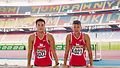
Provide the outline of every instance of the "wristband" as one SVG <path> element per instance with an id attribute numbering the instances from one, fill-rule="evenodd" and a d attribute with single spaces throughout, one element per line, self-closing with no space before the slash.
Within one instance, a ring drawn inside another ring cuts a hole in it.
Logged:
<path id="1" fill-rule="evenodd" d="M 57 63 L 56 66 L 60 64 L 58 63 Z"/>

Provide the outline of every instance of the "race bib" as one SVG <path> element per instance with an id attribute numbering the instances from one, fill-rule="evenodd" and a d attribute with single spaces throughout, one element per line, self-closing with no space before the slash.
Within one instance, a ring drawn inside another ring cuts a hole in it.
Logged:
<path id="1" fill-rule="evenodd" d="M 40 49 L 42 50 L 38 49 L 37 50 L 37 58 L 45 58 L 46 56 L 46 49 Z"/>
<path id="2" fill-rule="evenodd" d="M 72 54 L 75 55 L 81 56 L 83 53 L 83 48 L 81 47 L 73 46 L 72 49 Z"/>

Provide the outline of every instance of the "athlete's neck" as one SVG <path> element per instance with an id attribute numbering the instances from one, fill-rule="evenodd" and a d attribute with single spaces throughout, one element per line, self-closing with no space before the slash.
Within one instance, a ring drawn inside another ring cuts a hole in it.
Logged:
<path id="1" fill-rule="evenodd" d="M 37 32 L 37 34 L 39 38 L 39 39 L 43 39 L 44 35 L 44 32 Z"/>
<path id="2" fill-rule="evenodd" d="M 39 32 L 37 31 L 38 34 L 44 34 L 46 32 L 43 31 Z"/>
<path id="3" fill-rule="evenodd" d="M 38 32 L 36 33 L 40 36 L 43 36 L 45 32 Z"/>
<path id="4" fill-rule="evenodd" d="M 80 32 L 74 32 L 74 36 L 77 38 L 79 38 L 80 34 Z"/>

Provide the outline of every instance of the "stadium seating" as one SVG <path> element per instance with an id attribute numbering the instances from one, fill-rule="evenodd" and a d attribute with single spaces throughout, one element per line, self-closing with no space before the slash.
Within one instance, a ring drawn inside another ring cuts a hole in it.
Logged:
<path id="1" fill-rule="evenodd" d="M 35 20 L 39 18 L 41 18 L 45 19 L 46 23 L 46 26 L 64 26 L 71 25 L 72 22 L 74 22 L 72 21 L 77 19 L 80 20 L 82 24 L 88 24 L 86 25 L 91 24 L 92 26 L 92 24 L 96 25 L 95 24 L 99 25 L 98 24 L 102 25 L 100 24 L 105 24 L 109 23 L 113 24 L 112 23 L 114 24 L 119 23 L 119 16 L 118 16 L 120 13 L 116 12 L 118 13 L 116 13 L 112 12 L 114 13 L 104 14 L 106 13 L 102 14 L 90 14 L 86 15 L 84 14 L 82 15 L 78 14 L 78 16 L 74 15 L 70 16 L 69 15 L 65 16 L 56 16 L 46 17 L 48 16 L 44 17 L 34 17 L 30 16 L 25 18 L 18 17 L 14 18 L 16 17 L 12 18 L 7 18 L 4 20 L 5 19 L 1 19 L 0 27 L 7 27 L 5 28 L 9 27 L 12 28 L 10 27 L 14 28 L 18 27 L 16 28 L 20 27 L 18 28 L 22 28 L 26 27 L 24 28 L 29 27 L 35 27 Z"/>

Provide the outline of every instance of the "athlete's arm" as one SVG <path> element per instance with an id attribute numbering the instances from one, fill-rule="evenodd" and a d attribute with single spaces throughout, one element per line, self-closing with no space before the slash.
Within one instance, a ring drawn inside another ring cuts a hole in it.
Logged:
<path id="1" fill-rule="evenodd" d="M 48 41 L 51 47 L 51 49 L 53 56 L 55 60 L 55 65 L 58 65 L 58 59 L 55 48 L 55 42 L 53 36 L 51 34 L 47 34 L 48 36 Z"/>
<path id="2" fill-rule="evenodd" d="M 91 47 L 90 38 L 87 33 L 86 35 L 85 33 L 85 39 L 86 45 L 88 52 L 90 62 L 90 66 L 94 65 L 93 64 L 93 60 Z"/>
<path id="3" fill-rule="evenodd" d="M 27 66 L 30 68 L 31 64 L 31 60 L 33 47 L 34 37 L 33 35 L 30 35 L 28 41 L 28 61 Z"/>
<path id="4" fill-rule="evenodd" d="M 64 57 L 64 65 L 67 65 L 67 61 L 69 53 L 70 47 L 70 43 L 71 39 L 70 41 L 71 37 L 70 36 L 72 35 L 68 34 L 66 38 L 66 44 Z"/>

